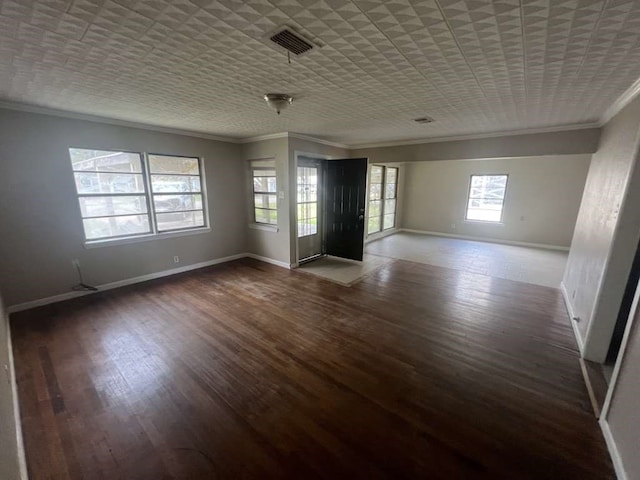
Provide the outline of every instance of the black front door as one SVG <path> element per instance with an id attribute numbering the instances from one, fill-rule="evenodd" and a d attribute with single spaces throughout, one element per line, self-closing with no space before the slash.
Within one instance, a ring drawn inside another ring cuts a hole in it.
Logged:
<path id="1" fill-rule="evenodd" d="M 363 260 L 366 187 L 367 166 L 368 162 L 366 158 L 358 159 L 330 160 L 327 163 L 325 204 L 326 220 L 326 254 L 356 260 Z"/>

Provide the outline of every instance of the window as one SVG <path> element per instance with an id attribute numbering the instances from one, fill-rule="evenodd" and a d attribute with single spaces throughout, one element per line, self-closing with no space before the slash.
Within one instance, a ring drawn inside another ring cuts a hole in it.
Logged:
<path id="1" fill-rule="evenodd" d="M 146 158 L 142 153 L 71 148 L 69 150 L 86 240 L 90 241 L 191 229 L 205 226 L 204 194 L 201 184 L 202 175 L 199 158 L 149 154 Z"/>
<path id="2" fill-rule="evenodd" d="M 203 196 L 201 185 L 200 162 L 198 158 L 148 154 L 149 173 L 153 202 L 153 207 L 157 232 L 164 232 L 201 227 L 205 226 Z"/>
<path id="3" fill-rule="evenodd" d="M 254 216 L 255 222 L 264 224 L 277 225 L 277 189 L 275 161 L 253 161 L 251 164 L 253 188 Z"/>
<path id="4" fill-rule="evenodd" d="M 468 220 L 501 223 L 508 176 L 506 175 L 472 175 L 471 177 L 466 215 L 465 219 Z"/>
<path id="5" fill-rule="evenodd" d="M 371 167 L 370 180 L 368 220 L 368 234 L 376 233 L 381 231 L 390 229 L 394 227 L 396 218 L 397 193 L 398 168 L 374 165 Z"/>
<path id="6" fill-rule="evenodd" d="M 318 167 L 297 167 L 297 226 L 298 238 L 318 234 Z"/>

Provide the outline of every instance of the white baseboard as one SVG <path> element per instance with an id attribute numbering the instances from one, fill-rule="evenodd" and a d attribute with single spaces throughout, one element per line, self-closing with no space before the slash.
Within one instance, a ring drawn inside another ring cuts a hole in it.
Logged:
<path id="1" fill-rule="evenodd" d="M 95 286 L 100 291 L 104 291 L 168 276 L 189 271 L 219 264 L 247 257 L 255 258 L 270 263 L 276 262 L 275 260 L 267 259 L 264 257 L 257 257 L 247 253 L 241 253 L 208 261 L 202 262 L 135 277 Z M 95 293 L 91 291 L 72 291 L 61 294 L 9 306 L 6 309 L 8 313 L 13 313 L 70 299 Z"/>
<path id="2" fill-rule="evenodd" d="M 518 246 L 523 246 L 550 250 L 565 251 L 569 251 L 569 247 L 545 244 L 514 241 L 492 238 L 463 235 L 432 231 L 428 231 L 403 228 L 398 231 L 428 235 L 476 241 L 477 241 Z"/>
<path id="3" fill-rule="evenodd" d="M 560 289 L 570 320 L 579 349 L 581 356 L 583 356 L 584 346 L 581 334 L 578 328 L 577 322 L 573 319 L 577 317 L 576 316 L 567 291 L 563 281 L 560 284 Z"/>
<path id="4" fill-rule="evenodd" d="M 254 259 L 277 266 L 288 269 L 290 269 L 293 267 L 291 265 L 285 262 L 280 261 L 251 253 L 247 253 L 243 256 Z"/>
<path id="5" fill-rule="evenodd" d="M 605 418 L 601 417 L 599 422 L 607 447 L 609 451 L 616 474 L 618 480 L 626 480 L 629 478 L 624 467 L 618 448 L 608 423 Z"/>
<path id="6" fill-rule="evenodd" d="M 14 359 L 12 341 L 11 328 L 7 313 L 4 319 L 1 320 L 7 322 L 7 341 L 9 366 L 10 385 L 10 389 L 12 397 L 14 416 L 14 421 L 16 432 L 16 440 L 17 458 L 20 480 L 28 480 L 28 477 L 21 421 L 20 409 L 18 397 Z"/>

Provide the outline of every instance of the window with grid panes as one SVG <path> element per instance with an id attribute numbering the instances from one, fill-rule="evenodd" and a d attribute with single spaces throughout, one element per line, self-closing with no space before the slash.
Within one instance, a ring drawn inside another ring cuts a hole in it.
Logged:
<path id="1" fill-rule="evenodd" d="M 498 175 L 471 175 L 467 207 L 465 219 L 467 220 L 500 223 L 502 219 L 508 176 L 504 174 Z"/>
<path id="2" fill-rule="evenodd" d="M 398 168 L 373 165 L 370 171 L 369 194 L 368 223 L 367 234 L 371 234 L 394 228 L 396 219 L 397 193 Z"/>
<path id="3" fill-rule="evenodd" d="M 306 236 L 318 234 L 318 167 L 297 167 L 297 230 L 299 238 Z"/>
<path id="4" fill-rule="evenodd" d="M 253 191 L 254 219 L 256 223 L 273 225 L 277 225 L 278 221 L 277 216 L 277 184 L 275 162 L 271 161 L 255 161 L 251 163 Z"/>
<path id="5" fill-rule="evenodd" d="M 76 148 L 70 148 L 69 151 L 86 241 L 95 241 L 154 234 L 205 227 L 206 221 L 204 194 L 202 187 L 202 172 L 199 158 L 150 154 L 145 157 L 141 152 L 132 152 Z"/>

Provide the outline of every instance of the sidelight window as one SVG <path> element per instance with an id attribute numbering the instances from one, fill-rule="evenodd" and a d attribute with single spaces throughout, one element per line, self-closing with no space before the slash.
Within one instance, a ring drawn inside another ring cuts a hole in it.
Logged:
<path id="1" fill-rule="evenodd" d="M 297 167 L 297 233 L 299 238 L 311 235 L 318 234 L 318 167 Z"/>

